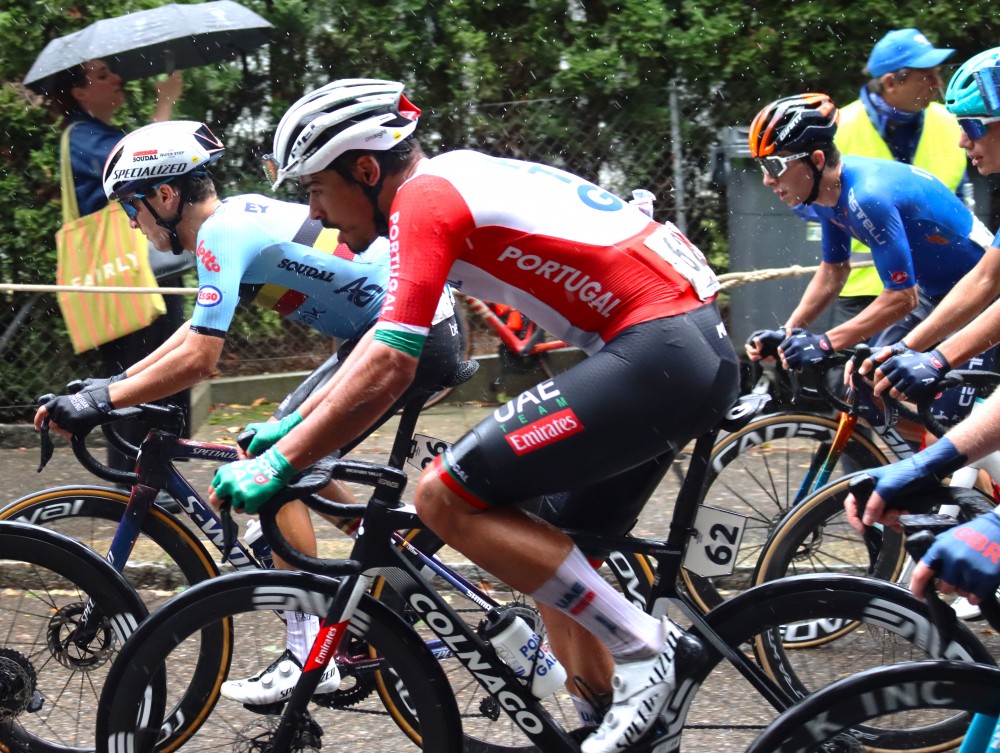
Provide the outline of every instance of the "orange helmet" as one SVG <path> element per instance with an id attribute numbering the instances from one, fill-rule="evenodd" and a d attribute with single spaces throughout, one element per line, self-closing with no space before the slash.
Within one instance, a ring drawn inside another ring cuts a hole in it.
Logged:
<path id="1" fill-rule="evenodd" d="M 839 111 L 828 95 L 820 93 L 806 93 L 779 99 L 764 107 L 754 118 L 749 130 L 749 148 L 753 158 L 761 158 L 780 151 L 798 151 L 817 142 L 832 142 L 839 122 Z"/>

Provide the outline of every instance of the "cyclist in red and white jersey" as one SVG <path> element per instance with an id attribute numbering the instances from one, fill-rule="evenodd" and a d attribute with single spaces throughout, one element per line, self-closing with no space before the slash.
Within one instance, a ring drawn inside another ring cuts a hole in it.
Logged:
<path id="1" fill-rule="evenodd" d="M 555 654 L 597 692 L 613 690 L 611 709 L 582 745 L 586 753 L 622 750 L 647 732 L 664 709 L 675 683 L 705 657 L 700 643 L 668 620 L 651 618 L 608 585 L 567 535 L 523 510 L 528 507 L 557 525 L 607 533 L 626 532 L 636 521 L 638 490 L 681 446 L 716 423 L 737 397 L 738 364 L 713 300 L 719 283 L 698 251 L 674 226 L 657 224 L 616 196 L 576 176 L 551 167 L 462 151 L 427 159 L 412 136 L 419 114 L 395 82 L 355 79 L 334 82 L 300 99 L 284 116 L 274 136 L 277 182 L 296 177 L 308 193 L 313 217 L 340 231 L 340 239 L 352 248 L 364 248 L 378 233 L 389 233 L 391 260 L 389 284 L 373 341 L 360 344 L 345 365 L 336 388 L 262 458 L 228 465 L 215 476 L 212 499 L 231 498 L 234 508 L 256 509 L 298 470 L 316 461 L 375 418 L 412 377 L 427 333 L 434 301 L 446 280 L 469 294 L 513 305 L 548 330 L 589 352 L 589 359 L 519 395 L 473 429 L 422 474 L 414 499 L 422 520 L 448 544 L 513 587 L 531 594 L 544 615 Z M 581 719 L 592 712 L 580 698 Z"/>

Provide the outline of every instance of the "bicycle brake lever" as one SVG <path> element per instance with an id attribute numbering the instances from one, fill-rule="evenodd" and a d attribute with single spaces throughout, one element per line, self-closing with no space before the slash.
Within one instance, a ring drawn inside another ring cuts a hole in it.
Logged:
<path id="1" fill-rule="evenodd" d="M 791 396 L 790 403 L 795 406 L 801 393 L 801 381 L 798 372 L 793 370 L 788 371 L 789 384 L 791 388 Z"/>
<path id="2" fill-rule="evenodd" d="M 256 430 L 250 429 L 240 433 L 236 439 L 236 441 L 240 448 L 249 453 L 249 447 L 256 435 Z"/>
<path id="3" fill-rule="evenodd" d="M 36 472 L 41 472 L 50 460 L 54 453 L 54 444 L 51 439 L 49 426 L 51 418 L 47 417 L 43 421 L 40 430 L 40 462 Z M 56 397 L 54 394 L 49 393 L 39 397 L 36 401 L 37 405 L 42 406 Z"/>
<path id="4" fill-rule="evenodd" d="M 226 498 L 222 502 L 219 508 L 221 526 L 222 524 L 223 536 L 222 557 L 221 562 L 224 564 L 230 560 L 230 554 L 232 547 L 238 536 L 238 525 L 232 518 L 231 510 L 232 504 L 230 499 Z"/>
<path id="5" fill-rule="evenodd" d="M 40 462 L 36 472 L 40 472 L 43 470 L 54 454 L 54 444 L 50 436 L 49 427 L 50 420 L 48 417 L 43 420 L 40 430 Z"/>

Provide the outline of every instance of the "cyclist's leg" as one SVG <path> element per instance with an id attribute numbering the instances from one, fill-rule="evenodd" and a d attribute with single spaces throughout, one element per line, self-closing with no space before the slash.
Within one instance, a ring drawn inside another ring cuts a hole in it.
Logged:
<path id="1" fill-rule="evenodd" d="M 626 601 L 595 574 L 580 551 L 560 532 L 504 504 L 564 489 L 582 489 L 658 456 L 710 428 L 736 397 L 738 377 L 735 357 L 728 342 L 721 343 L 713 306 L 682 317 L 646 323 L 626 330 L 595 356 L 514 399 L 460 440 L 422 476 L 415 500 L 422 518 L 441 538 L 507 583 L 568 614 L 598 636 L 619 660 L 670 662 L 677 634 L 669 624 L 658 625 L 640 610 L 628 611 Z M 606 510 L 608 520 L 617 518 L 617 509 Z M 608 521 L 593 521 L 606 530 Z"/>

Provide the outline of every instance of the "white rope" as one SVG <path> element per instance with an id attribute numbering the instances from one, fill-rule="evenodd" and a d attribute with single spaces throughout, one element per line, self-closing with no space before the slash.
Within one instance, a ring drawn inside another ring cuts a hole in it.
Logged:
<path id="1" fill-rule="evenodd" d="M 37 284 L 8 284 L 0 284 L 0 291 L 7 292 L 46 292 L 50 293 L 71 292 L 90 294 L 107 293 L 131 293 L 154 294 L 158 293 L 172 295 L 197 295 L 198 288 L 158 287 L 142 287 L 90 286 L 47 285 Z"/>

